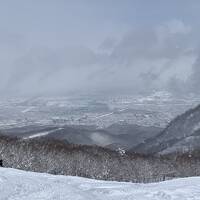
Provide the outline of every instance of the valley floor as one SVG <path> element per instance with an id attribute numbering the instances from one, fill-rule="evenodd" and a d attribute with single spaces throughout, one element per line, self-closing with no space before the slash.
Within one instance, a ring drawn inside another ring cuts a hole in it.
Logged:
<path id="1" fill-rule="evenodd" d="M 0 168 L 0 200 L 200 200 L 200 177 L 196 177 L 179 179 L 158 183 L 146 184 L 122 183 L 114 182 L 98 181 L 84 178 L 65 176 L 57 176 L 53 175 L 29 172 L 13 169 L 4 168 Z"/>

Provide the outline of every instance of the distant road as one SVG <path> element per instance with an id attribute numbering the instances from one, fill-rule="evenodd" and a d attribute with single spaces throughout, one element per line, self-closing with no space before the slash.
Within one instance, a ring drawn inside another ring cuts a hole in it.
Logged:
<path id="1" fill-rule="evenodd" d="M 95 119 L 106 117 L 114 114 L 120 112 L 122 112 L 128 109 L 129 108 L 124 108 L 126 109 L 123 109 L 113 112 L 102 115 L 95 117 Z"/>

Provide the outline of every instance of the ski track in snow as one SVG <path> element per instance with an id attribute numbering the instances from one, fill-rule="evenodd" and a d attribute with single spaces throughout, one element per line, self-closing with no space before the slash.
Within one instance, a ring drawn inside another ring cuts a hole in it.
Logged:
<path id="1" fill-rule="evenodd" d="M 24 140 L 31 139 L 38 137 L 46 136 L 47 135 L 56 131 L 61 130 L 64 128 L 59 128 L 57 129 L 56 129 L 49 131 L 40 132 L 26 137 L 23 137 Z"/>
<path id="2" fill-rule="evenodd" d="M 142 184 L 126 183 L 112 182 L 100 181 L 83 178 L 66 176 L 57 176 L 46 174 L 22 171 L 14 169 L 0 168 L 0 200 L 200 200 L 200 177 L 186 178 L 167 181 L 165 182 L 149 184 Z"/>

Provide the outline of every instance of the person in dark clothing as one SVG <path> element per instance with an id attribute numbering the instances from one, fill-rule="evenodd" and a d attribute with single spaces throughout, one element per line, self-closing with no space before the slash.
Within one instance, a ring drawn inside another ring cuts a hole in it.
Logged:
<path id="1" fill-rule="evenodd" d="M 0 167 L 3 167 L 3 160 L 0 160 Z"/>

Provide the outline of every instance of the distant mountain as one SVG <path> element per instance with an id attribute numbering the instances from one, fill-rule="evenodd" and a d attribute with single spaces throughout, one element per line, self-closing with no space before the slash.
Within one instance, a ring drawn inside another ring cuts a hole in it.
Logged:
<path id="1" fill-rule="evenodd" d="M 88 126 L 78 125 L 57 127 L 55 126 L 28 126 L 16 128 L 2 130 L 2 135 L 16 136 L 23 139 L 30 139 L 37 138 L 50 139 L 61 140 L 73 144 L 96 145 L 108 148 L 114 150 L 121 148 L 128 150 L 134 147 L 143 142 L 147 139 L 153 137 L 162 131 L 162 128 L 156 127 L 152 127 L 154 126 L 149 127 L 134 125 L 122 122 L 120 123 L 116 123 L 108 127 L 103 129 L 99 129 L 94 126 Z"/>
<path id="2" fill-rule="evenodd" d="M 192 109 L 188 110 L 188 111 L 174 119 L 161 133 L 149 139 L 145 140 L 145 142 L 132 149 L 132 151 L 141 152 L 139 153 L 164 154 L 169 154 L 175 152 L 187 152 L 200 149 L 200 105 Z"/>
<path id="3" fill-rule="evenodd" d="M 132 124 L 124 123 L 116 123 L 110 126 L 105 129 L 110 135 L 115 136 L 117 139 L 116 143 L 112 143 L 107 146 L 107 147 L 112 149 L 116 149 L 121 147 L 128 150 L 142 143 L 147 139 L 154 137 L 160 133 L 163 129 L 158 127 L 151 126 L 149 127 L 136 125 Z"/>

